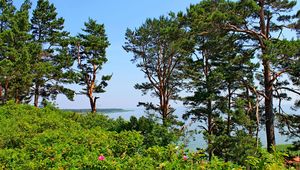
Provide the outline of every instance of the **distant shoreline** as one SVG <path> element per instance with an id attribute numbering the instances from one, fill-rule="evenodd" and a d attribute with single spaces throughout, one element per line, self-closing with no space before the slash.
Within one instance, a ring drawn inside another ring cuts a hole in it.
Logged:
<path id="1" fill-rule="evenodd" d="M 109 113 L 113 113 L 128 112 L 132 111 L 134 110 L 130 110 L 118 108 L 102 108 L 100 109 L 96 109 L 97 112 L 102 113 L 108 114 Z M 65 111 L 70 111 L 74 112 L 83 113 L 89 112 L 92 110 L 90 109 L 59 109 Z"/>

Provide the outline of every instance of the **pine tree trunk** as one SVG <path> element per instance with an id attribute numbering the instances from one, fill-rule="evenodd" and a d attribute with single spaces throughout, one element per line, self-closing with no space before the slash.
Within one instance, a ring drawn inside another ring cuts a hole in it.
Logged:
<path id="1" fill-rule="evenodd" d="M 20 103 L 20 100 L 19 91 L 20 90 L 16 89 L 15 96 L 15 103 L 18 104 Z"/>
<path id="2" fill-rule="evenodd" d="M 169 111 L 168 106 L 168 102 L 165 97 L 162 97 L 166 100 L 163 101 L 163 105 L 160 107 L 162 107 L 163 121 L 163 125 L 166 126 L 167 126 L 168 122 L 168 117 Z"/>
<path id="3" fill-rule="evenodd" d="M 209 147 L 212 143 L 211 139 L 211 135 L 213 135 L 213 120 L 212 105 L 212 101 L 209 97 L 207 104 L 207 109 L 208 113 L 207 117 L 208 135 L 209 135 L 207 143 Z M 208 57 L 207 58 L 206 53 L 207 52 L 203 51 L 203 57 L 204 55 L 203 61 L 205 64 L 205 65 L 203 69 L 205 75 L 206 87 L 208 92 L 211 93 L 212 91 L 208 81 L 208 77 L 210 70 L 210 65 Z M 209 148 L 208 151 L 209 162 L 212 158 L 213 152 L 212 148 Z"/>
<path id="4" fill-rule="evenodd" d="M 2 104 L 4 104 L 3 95 L 2 93 L 3 89 L 1 82 L 0 84 L 0 96 Z"/>
<path id="5" fill-rule="evenodd" d="M 36 82 L 35 88 L 34 99 L 34 106 L 37 107 L 38 107 L 39 93 L 39 86 Z"/>
<path id="6" fill-rule="evenodd" d="M 274 118 L 275 116 L 273 110 L 273 89 L 272 85 L 270 68 L 270 64 L 268 60 L 264 60 L 263 62 L 264 70 L 264 76 L 265 94 L 265 116 L 266 130 L 267 144 L 267 148 L 269 152 L 272 152 L 272 145 L 276 146 L 275 145 L 275 141 L 274 122 Z"/>
<path id="7" fill-rule="evenodd" d="M 161 105 L 162 120 L 164 126 L 168 125 L 167 124 L 167 110 L 164 104 Z"/>
<path id="8" fill-rule="evenodd" d="M 164 126 L 167 126 L 168 120 L 169 110 L 168 105 L 169 107 L 169 102 L 167 97 L 166 97 L 167 95 L 163 88 L 165 86 L 161 85 L 160 86 L 160 90 L 159 88 L 160 94 L 159 98 L 160 102 L 160 112 L 162 113 L 160 113 L 162 117 L 162 121 Z"/>
<path id="9" fill-rule="evenodd" d="M 211 140 L 211 135 L 213 134 L 212 127 L 212 122 L 213 124 L 212 118 L 213 120 L 212 115 L 212 103 L 210 99 L 209 98 L 208 105 L 208 133 L 209 135 L 208 140 L 207 144 L 208 142 L 208 146 L 211 145 L 212 141 Z M 213 154 L 213 150 L 210 148 L 208 151 L 209 161 L 211 160 Z"/>
<path id="10" fill-rule="evenodd" d="M 90 80 L 88 77 L 87 82 L 90 82 L 90 84 L 88 84 L 88 89 L 87 87 L 88 92 L 88 96 L 90 100 L 90 104 L 92 113 L 94 113 L 95 115 L 96 111 L 96 103 L 97 97 L 93 97 L 93 93 L 95 88 L 96 75 L 97 65 L 95 64 L 93 64 L 93 72 L 91 81 L 88 80 Z"/>
<path id="11" fill-rule="evenodd" d="M 3 101 L 5 104 L 8 98 L 9 84 L 9 80 L 7 79 L 5 79 L 4 93 Z"/>
<path id="12" fill-rule="evenodd" d="M 270 61 L 268 59 L 264 58 L 267 50 L 266 44 L 264 44 L 264 41 L 260 41 L 260 44 L 263 56 L 263 67 L 265 95 L 265 112 L 266 130 L 267 144 L 267 148 L 269 152 L 273 152 L 271 146 L 274 145 L 275 147 L 275 140 L 274 125 L 274 121 L 273 102 L 273 83 L 271 75 Z M 265 0 L 260 0 L 259 2 L 260 10 L 259 14 L 260 20 L 260 27 L 261 33 L 265 36 L 264 40 L 268 40 L 269 36 L 270 28 L 271 18 L 268 13 L 265 13 Z"/>
<path id="13" fill-rule="evenodd" d="M 91 111 L 92 113 L 96 113 L 96 103 L 93 97 L 91 96 L 89 96 L 90 103 Z"/>
<path id="14" fill-rule="evenodd" d="M 230 136 L 230 132 L 231 118 L 231 113 L 230 115 L 231 109 L 231 99 L 232 93 L 231 95 L 230 83 L 228 86 L 228 111 L 227 126 L 227 135 Z"/>

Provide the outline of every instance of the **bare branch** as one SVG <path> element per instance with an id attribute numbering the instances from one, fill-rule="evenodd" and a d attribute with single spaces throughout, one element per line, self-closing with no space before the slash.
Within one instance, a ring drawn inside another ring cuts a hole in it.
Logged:
<path id="1" fill-rule="evenodd" d="M 300 92 L 299 92 L 294 89 L 293 89 L 286 87 L 278 87 L 276 89 L 278 90 L 282 89 L 287 90 L 296 94 L 300 95 Z"/>

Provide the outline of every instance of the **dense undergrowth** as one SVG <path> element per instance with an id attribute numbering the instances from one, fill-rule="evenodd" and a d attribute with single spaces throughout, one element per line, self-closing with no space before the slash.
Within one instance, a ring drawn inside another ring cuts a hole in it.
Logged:
<path id="1" fill-rule="evenodd" d="M 165 128 L 154 121 L 143 117 L 139 119 L 133 118 L 129 121 L 121 119 L 113 120 L 101 114 L 80 114 L 72 112 L 61 111 L 50 106 L 42 109 L 33 107 L 28 105 L 18 105 L 11 103 L 0 107 L 0 169 L 246 169 L 246 166 L 250 166 L 254 169 L 284 169 L 284 160 L 281 153 L 270 154 L 261 149 L 260 157 L 249 157 L 247 161 L 247 165 L 239 165 L 229 162 L 225 162 L 215 157 L 211 161 L 207 161 L 207 158 L 203 151 L 193 152 L 188 152 L 181 147 L 174 144 L 178 137 L 175 133 L 169 131 Z"/>

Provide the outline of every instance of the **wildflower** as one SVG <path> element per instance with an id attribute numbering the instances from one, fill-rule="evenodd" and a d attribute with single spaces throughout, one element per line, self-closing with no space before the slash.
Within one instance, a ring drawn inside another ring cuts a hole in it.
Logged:
<path id="1" fill-rule="evenodd" d="M 105 160 L 105 157 L 102 155 L 101 154 L 98 158 L 99 161 L 101 161 Z"/>
<path id="2" fill-rule="evenodd" d="M 183 161 L 184 159 L 186 161 L 188 158 L 188 156 L 184 155 L 183 157 Z"/>

